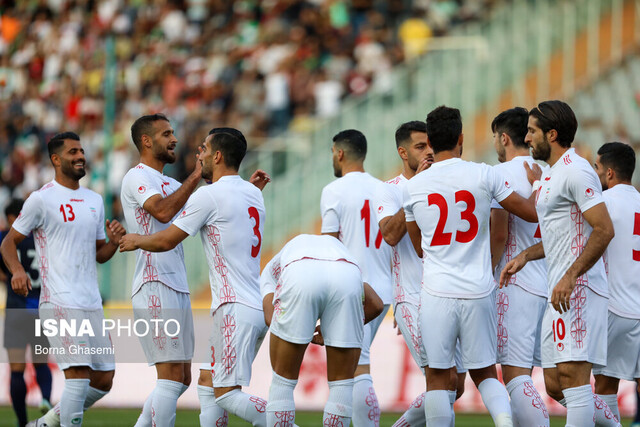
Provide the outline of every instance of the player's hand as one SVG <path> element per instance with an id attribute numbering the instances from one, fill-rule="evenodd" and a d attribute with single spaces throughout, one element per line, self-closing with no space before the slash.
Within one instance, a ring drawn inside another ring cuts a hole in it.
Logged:
<path id="1" fill-rule="evenodd" d="M 314 344 L 321 345 L 319 346 L 324 346 L 324 340 L 321 331 L 321 327 L 319 324 L 315 329 L 315 333 L 313 337 L 311 342 Z"/>
<path id="2" fill-rule="evenodd" d="M 530 184 L 533 184 L 536 180 L 540 180 L 540 179 L 542 175 L 542 170 L 540 166 L 536 163 L 533 163 L 531 167 L 527 162 L 524 162 L 524 167 L 526 171 L 527 177 L 528 180 Z"/>
<path id="3" fill-rule="evenodd" d="M 254 185 L 262 191 L 265 187 L 271 180 L 270 176 L 263 170 L 259 169 L 253 173 L 248 181 Z"/>
<path id="4" fill-rule="evenodd" d="M 434 158 L 432 154 L 428 154 L 427 157 L 420 162 L 417 169 L 416 170 L 416 174 L 417 174 L 429 168 L 434 162 Z"/>
<path id="5" fill-rule="evenodd" d="M 131 233 L 125 235 L 121 237 L 119 244 L 119 251 L 121 252 L 132 251 L 138 249 L 136 242 L 140 234 Z"/>
<path id="6" fill-rule="evenodd" d="M 106 220 L 106 232 L 108 239 L 109 237 L 109 242 L 113 242 L 114 244 L 119 245 L 121 239 L 126 233 L 125 228 L 116 220 Z"/>
<path id="7" fill-rule="evenodd" d="M 571 294 L 576 285 L 577 279 L 572 278 L 564 275 L 556 285 L 553 290 L 550 301 L 555 310 L 561 313 L 568 312 L 570 308 Z"/>
<path id="8" fill-rule="evenodd" d="M 198 146 L 197 149 L 198 149 L 198 153 L 196 155 L 196 162 L 193 173 L 192 174 L 199 176 L 197 177 L 202 177 L 202 163 L 200 159 L 203 152 L 203 150 L 202 146 Z M 207 183 L 207 184 L 211 184 L 213 182 L 206 178 L 204 178 Z"/>
<path id="9" fill-rule="evenodd" d="M 516 274 L 519 271 L 527 264 L 527 262 L 524 251 L 523 251 L 514 258 L 507 263 L 501 272 L 500 276 L 499 287 L 502 288 L 508 285 L 508 283 L 512 275 Z"/>
<path id="10" fill-rule="evenodd" d="M 22 271 L 15 271 L 12 276 L 11 285 L 14 292 L 18 295 L 26 297 L 32 288 L 31 282 L 29 277 L 25 271 L 21 270 Z"/>

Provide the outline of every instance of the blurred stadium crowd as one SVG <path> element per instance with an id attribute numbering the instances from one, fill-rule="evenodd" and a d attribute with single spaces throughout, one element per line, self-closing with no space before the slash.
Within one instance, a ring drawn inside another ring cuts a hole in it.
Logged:
<path id="1" fill-rule="evenodd" d="M 498 0 L 86 0 L 2 0 L 1 4 L 0 35 L 0 208 L 12 197 L 24 197 L 54 176 L 46 152 L 46 141 L 59 130 L 72 130 L 80 134 L 91 170 L 84 184 L 101 193 L 119 194 L 121 178 L 135 160 L 128 129 L 135 118 L 153 112 L 163 112 L 170 118 L 179 140 L 180 160 L 167 172 L 181 180 L 193 167 L 195 148 L 212 126 L 225 125 L 242 129 L 255 146 L 269 136 L 308 131 L 315 118 L 336 115 L 345 96 L 358 96 L 370 91 L 390 91 L 390 68 L 425 52 L 430 36 L 445 34 L 458 23 L 481 19 Z M 115 84 L 115 118 L 109 170 L 105 171 L 105 81 L 108 41 L 112 42 L 117 68 Z M 115 215 L 119 212 L 116 198 Z"/>

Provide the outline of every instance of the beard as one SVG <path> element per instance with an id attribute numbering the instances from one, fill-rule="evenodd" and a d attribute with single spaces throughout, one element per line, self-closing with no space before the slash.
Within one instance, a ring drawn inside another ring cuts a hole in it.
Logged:
<path id="1" fill-rule="evenodd" d="M 541 143 L 531 148 L 531 153 L 532 157 L 536 160 L 541 160 L 547 162 L 550 156 L 551 149 L 550 145 L 545 137 Z"/>
<path id="2" fill-rule="evenodd" d="M 153 149 L 153 153 L 155 158 L 161 161 L 166 164 L 173 164 L 176 159 L 175 153 L 170 153 L 167 147 L 162 147 L 159 145 L 154 144 Z"/>
<path id="3" fill-rule="evenodd" d="M 336 161 L 334 159 L 333 164 L 334 176 L 338 178 L 342 177 L 342 168 L 338 165 Z"/>
<path id="4" fill-rule="evenodd" d="M 80 169 L 76 169 L 73 164 L 73 162 L 67 162 L 63 161 L 61 164 L 61 172 L 66 176 L 73 179 L 73 180 L 78 181 L 86 175 L 85 165 Z"/>

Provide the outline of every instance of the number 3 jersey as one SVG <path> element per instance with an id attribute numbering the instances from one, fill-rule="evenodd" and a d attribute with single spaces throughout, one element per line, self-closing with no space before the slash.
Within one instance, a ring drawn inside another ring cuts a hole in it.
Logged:
<path id="1" fill-rule="evenodd" d="M 61 185 L 54 180 L 30 195 L 26 201 L 20 214 L 12 226 L 19 233 L 26 236 L 33 230 L 36 250 L 38 256 L 41 285 L 40 303 L 49 302 L 67 308 L 96 309 L 103 306 L 98 286 L 96 263 L 96 240 L 106 239 L 104 228 L 104 210 L 102 197 L 96 193 L 83 187 L 73 190 Z"/>
<path id="2" fill-rule="evenodd" d="M 193 237 L 199 230 L 209 266 L 209 274 L 212 296 L 211 313 L 215 312 L 222 304 L 236 302 L 257 309 L 262 309 L 262 300 L 260 294 L 260 257 L 265 215 L 265 211 L 262 193 L 257 187 L 236 175 L 222 177 L 213 184 L 199 188 L 188 200 L 183 210 L 173 224 Z"/>
<path id="3" fill-rule="evenodd" d="M 376 200 L 383 182 L 364 172 L 351 172 L 323 187 L 321 199 L 322 233 L 339 232 L 339 238 L 355 258 L 362 271 L 363 281 L 368 283 L 375 291 L 385 304 L 390 304 L 392 300 L 391 255 L 391 247 L 383 240 L 374 210 L 377 205 Z"/>
<path id="4" fill-rule="evenodd" d="M 490 294 L 495 288 L 495 282 L 492 276 L 490 258 L 490 238 L 489 231 L 490 209 L 492 199 L 500 202 L 509 196 L 512 192 L 507 181 L 490 166 L 453 158 L 435 163 L 428 169 L 411 178 L 405 187 L 403 199 L 407 223 L 415 220 L 421 231 L 423 253 L 423 289 L 435 296 L 447 298 L 481 298 Z"/>

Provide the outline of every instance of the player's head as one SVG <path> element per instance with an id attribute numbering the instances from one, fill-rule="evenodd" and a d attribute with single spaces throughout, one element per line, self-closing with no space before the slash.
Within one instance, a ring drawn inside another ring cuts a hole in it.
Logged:
<path id="1" fill-rule="evenodd" d="M 158 114 L 146 115 L 141 117 L 136 120 L 131 127 L 131 133 L 132 139 L 138 150 L 142 154 L 148 151 L 151 153 L 152 157 L 164 163 L 174 163 L 176 159 L 175 148 L 177 141 L 170 123 L 167 117 L 163 114 L 157 113 Z"/>
<path id="2" fill-rule="evenodd" d="M 50 159 L 57 173 L 61 173 L 66 176 L 78 182 L 86 173 L 85 168 L 86 161 L 83 148 L 81 146 L 79 136 L 73 132 L 63 132 L 52 137 L 48 143 L 48 150 Z"/>
<path id="3" fill-rule="evenodd" d="M 603 187 L 603 189 L 607 189 L 613 181 L 621 183 L 630 184 L 635 169 L 636 159 L 635 152 L 632 147 L 627 144 L 620 142 L 609 142 L 600 147 L 597 153 L 597 158 L 594 165 Z"/>
<path id="4" fill-rule="evenodd" d="M 560 147 L 565 148 L 571 147 L 578 125 L 577 120 L 574 113 L 569 105 L 559 100 L 544 101 L 529 111 L 528 132 L 525 140 L 531 148 L 532 155 L 534 159 L 546 161 L 550 158 L 552 146 L 552 144 L 556 144 Z"/>
<path id="5" fill-rule="evenodd" d="M 362 132 L 352 129 L 348 129 L 337 133 L 333 138 L 333 143 L 332 147 L 334 176 L 339 177 L 343 176 L 342 167 L 344 163 L 363 163 L 366 157 L 367 149 L 367 143 L 366 138 Z"/>
<path id="6" fill-rule="evenodd" d="M 506 161 L 506 147 L 510 142 L 515 149 L 528 149 L 528 145 L 524 142 L 527 132 L 528 116 L 528 111 L 521 107 L 516 107 L 502 112 L 494 118 L 491 124 L 491 129 L 493 133 L 494 145 L 500 162 Z"/>
<path id="7" fill-rule="evenodd" d="M 459 109 L 447 107 L 443 105 L 438 107 L 430 112 L 427 116 L 426 121 L 426 128 L 429 144 L 436 154 L 443 151 L 450 151 L 455 149 L 457 145 L 462 143 L 462 121 Z"/>
<path id="8" fill-rule="evenodd" d="M 244 136 L 238 129 L 222 127 L 212 129 L 206 139 L 199 157 L 202 164 L 202 177 L 207 180 L 211 180 L 213 176 L 213 170 L 216 164 L 223 163 L 225 167 L 229 168 L 237 172 L 246 153 L 247 149 L 247 142 Z"/>
<path id="9" fill-rule="evenodd" d="M 12 199 L 9 204 L 5 208 L 4 212 L 10 227 L 19 215 L 22 209 L 24 202 L 20 199 Z"/>
<path id="10" fill-rule="evenodd" d="M 403 161 L 409 168 L 415 172 L 423 160 L 429 158 L 433 159 L 433 152 L 432 148 L 428 146 L 427 142 L 426 123 L 423 121 L 410 121 L 400 125 L 396 131 L 395 136 L 396 144 L 398 152 Z"/>

